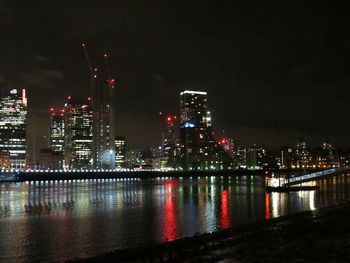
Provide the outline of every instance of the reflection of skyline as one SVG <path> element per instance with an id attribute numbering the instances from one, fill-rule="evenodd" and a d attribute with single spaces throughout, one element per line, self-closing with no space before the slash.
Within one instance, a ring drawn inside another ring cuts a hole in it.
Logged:
<path id="1" fill-rule="evenodd" d="M 141 206 L 144 199 L 144 188 L 137 179 L 131 180 L 100 180 L 77 180 L 61 182 L 40 182 L 9 184 L 0 184 L 0 216 L 23 216 L 23 213 L 47 214 L 71 209 L 75 212 L 82 212 L 90 207 L 103 207 L 107 209 L 122 209 L 126 207 Z M 164 184 L 165 192 L 174 193 L 175 203 L 190 205 L 193 209 L 198 207 L 198 220 L 204 224 L 209 221 L 203 217 L 214 219 L 214 217 L 219 218 L 218 209 L 212 206 L 220 200 L 219 214 L 222 214 L 220 224 L 225 225 L 224 221 L 233 216 L 231 209 L 236 202 L 242 211 L 249 213 L 248 206 L 250 209 L 259 198 L 251 198 L 256 195 L 256 183 L 243 177 L 229 178 L 228 180 L 218 177 L 197 178 L 170 179 L 159 180 L 159 183 Z M 320 195 L 319 191 L 293 192 L 289 195 L 282 193 L 276 193 L 268 194 L 264 197 L 265 217 L 274 217 L 285 214 L 288 209 L 294 210 L 299 208 L 303 210 L 315 210 L 320 202 L 326 205 L 333 199 L 341 200 L 348 198 L 347 185 L 349 181 L 349 175 L 343 175 L 336 178 L 324 179 L 319 182 L 321 188 L 327 197 Z M 288 204 L 288 197 L 292 203 Z"/>
<path id="2" fill-rule="evenodd" d="M 9 184 L 0 184 L 0 235 L 2 239 L 0 243 L 0 251 L 6 250 L 12 255 L 40 256 L 34 253 L 36 246 L 47 244 L 48 250 L 45 255 L 39 255 L 44 258 L 51 254 L 59 257 L 59 251 L 69 251 L 84 256 L 90 251 L 98 253 L 121 247 L 176 239 L 198 233 L 210 232 L 223 228 L 233 227 L 242 224 L 305 210 L 313 210 L 325 205 L 333 204 L 342 199 L 349 198 L 349 174 L 335 180 L 327 179 L 320 181 L 320 191 L 313 191 L 266 194 L 263 187 L 263 179 L 259 177 L 212 177 L 190 178 L 172 178 L 137 180 L 95 180 Z M 5 258 L 0 255 L 0 261 Z M 70 240 L 69 244 L 64 240 Z"/>
<path id="3" fill-rule="evenodd" d="M 38 182 L 15 184 L 0 184 L 0 211 L 8 211 L 6 216 L 17 217 L 33 214 L 64 213 L 70 210 L 74 213 L 82 213 L 87 212 L 92 207 L 108 209 L 121 209 L 136 204 L 141 205 L 143 198 L 143 189 L 138 187 L 140 180 L 136 179 L 132 180 L 97 179 L 95 180 L 77 180 L 57 182 Z"/>

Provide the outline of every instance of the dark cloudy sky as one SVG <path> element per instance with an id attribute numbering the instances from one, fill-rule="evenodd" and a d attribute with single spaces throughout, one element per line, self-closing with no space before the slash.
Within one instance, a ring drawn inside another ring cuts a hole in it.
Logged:
<path id="1" fill-rule="evenodd" d="M 47 108 L 52 105 L 62 105 L 66 96 L 89 96 L 89 78 L 86 64 L 80 44 L 86 42 L 94 64 L 102 63 L 102 54 L 107 50 L 110 54 L 112 71 L 119 83 L 117 93 L 117 133 L 126 136 L 131 147 L 148 147 L 158 143 L 160 137 L 157 111 L 179 113 L 179 92 L 184 89 L 195 89 L 207 91 L 209 105 L 213 113 L 214 124 L 217 130 L 225 129 L 227 136 L 234 136 L 244 145 L 255 143 L 274 146 L 293 143 L 299 135 L 309 139 L 311 145 L 318 145 L 322 139 L 330 139 L 338 146 L 350 147 L 349 122 L 350 84 L 350 52 L 348 8 L 345 1 L 265 1 L 173 0 L 55 1 L 1 0 L 0 5 L 0 85 L 2 94 L 12 87 L 26 87 L 29 92 L 29 133 L 30 141 L 36 141 L 39 149 L 46 141 L 42 138 L 48 131 Z"/>

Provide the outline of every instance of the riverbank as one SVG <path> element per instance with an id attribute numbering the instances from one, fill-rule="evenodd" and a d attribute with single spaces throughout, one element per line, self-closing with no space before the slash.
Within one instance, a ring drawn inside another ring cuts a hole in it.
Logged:
<path id="1" fill-rule="evenodd" d="M 288 172 L 285 170 L 270 170 L 266 171 L 261 169 L 251 170 L 241 169 L 243 170 L 224 170 L 202 171 L 162 171 L 144 170 L 122 171 L 109 171 L 107 170 L 103 171 L 83 170 L 67 171 L 53 170 L 47 171 L 43 170 L 39 171 L 19 171 L 13 172 L 9 171 L 0 173 L 0 183 L 6 182 L 47 181 L 72 180 L 108 179 L 120 179 L 163 178 L 167 177 L 178 178 L 182 177 L 187 178 L 191 177 L 222 176 L 262 176 L 273 173 L 277 174 L 284 174 Z M 305 172 L 314 172 L 319 170 L 311 169 L 313 170 L 305 170 Z"/>
<path id="2" fill-rule="evenodd" d="M 235 176 L 250 176 L 252 175 L 261 176 L 265 175 L 263 170 L 238 170 L 204 171 L 135 171 L 107 171 L 95 172 L 79 171 L 72 172 L 59 172 L 55 171 L 49 172 L 44 171 L 42 172 L 19 172 L 16 176 L 15 180 L 18 182 L 31 181 L 46 181 L 69 180 L 80 180 L 103 179 L 131 179 L 154 178 L 168 178 L 166 177 L 176 178 L 185 177 L 183 178 L 195 177 L 218 176 L 226 176 L 230 175 Z"/>
<path id="3" fill-rule="evenodd" d="M 310 211 L 300 213 L 234 228 L 177 240 L 172 242 L 124 250 L 118 250 L 105 255 L 84 259 L 77 259 L 69 262 L 83 263 L 102 262 L 350 262 L 350 203 L 343 203 L 337 206 Z"/>

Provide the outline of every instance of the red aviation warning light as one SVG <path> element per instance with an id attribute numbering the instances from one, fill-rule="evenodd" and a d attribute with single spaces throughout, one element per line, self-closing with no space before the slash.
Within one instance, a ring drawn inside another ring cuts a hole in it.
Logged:
<path id="1" fill-rule="evenodd" d="M 58 111 L 54 108 L 52 106 L 49 110 L 50 113 L 52 117 L 56 115 L 56 111 Z"/>
<path id="2" fill-rule="evenodd" d="M 218 144 L 223 145 L 227 143 L 228 142 L 226 138 L 221 139 L 218 143 Z"/>
<path id="3" fill-rule="evenodd" d="M 107 80 L 106 81 L 107 85 L 111 87 L 114 87 L 116 83 L 115 79 L 109 79 Z"/>
<path id="4" fill-rule="evenodd" d="M 70 100 L 71 100 L 71 96 L 68 96 L 67 99 Z"/>

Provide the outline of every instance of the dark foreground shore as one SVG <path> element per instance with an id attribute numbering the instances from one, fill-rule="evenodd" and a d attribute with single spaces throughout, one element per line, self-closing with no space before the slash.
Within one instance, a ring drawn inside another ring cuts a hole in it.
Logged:
<path id="1" fill-rule="evenodd" d="M 344 203 L 337 206 L 325 208 L 318 210 L 300 213 L 221 231 L 209 234 L 204 234 L 189 238 L 185 238 L 167 243 L 124 250 L 118 250 L 105 255 L 84 259 L 77 259 L 69 262 L 186 262 L 350 262 L 350 203 Z"/>

